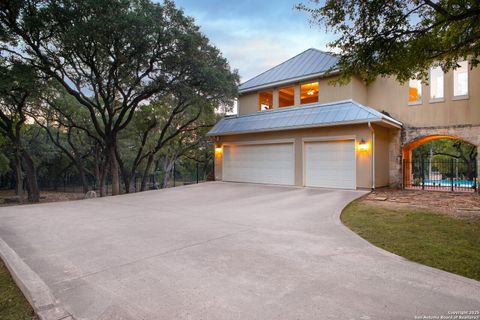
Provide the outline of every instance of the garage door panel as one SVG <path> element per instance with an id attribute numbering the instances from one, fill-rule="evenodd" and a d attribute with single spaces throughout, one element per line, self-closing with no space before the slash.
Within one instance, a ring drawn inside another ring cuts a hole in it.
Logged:
<path id="1" fill-rule="evenodd" d="M 355 145 L 353 140 L 351 141 L 341 141 L 311 142 L 305 143 L 305 186 L 319 187 L 340 188 L 355 189 L 356 185 L 355 180 L 356 171 L 355 166 Z"/>
<path id="2" fill-rule="evenodd" d="M 294 156 L 293 143 L 286 143 L 284 144 L 246 145 L 228 145 L 224 147 L 223 164 L 223 181 L 245 182 L 275 184 L 293 185 L 294 181 Z"/>

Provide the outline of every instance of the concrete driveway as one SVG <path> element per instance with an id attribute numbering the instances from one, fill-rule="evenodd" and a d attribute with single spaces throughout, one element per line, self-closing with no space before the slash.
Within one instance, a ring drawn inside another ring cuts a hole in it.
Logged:
<path id="1" fill-rule="evenodd" d="M 376 248 L 354 234 L 339 222 L 339 213 L 344 206 L 364 192 L 297 188 L 216 182 L 108 198 L 4 208 L 0 209 L 0 250 L 28 297 L 46 319 L 65 319 L 71 316 L 76 319 L 366 319 L 413 319 L 417 316 L 446 315 L 450 312 L 480 309 L 480 282 L 410 262 Z"/>

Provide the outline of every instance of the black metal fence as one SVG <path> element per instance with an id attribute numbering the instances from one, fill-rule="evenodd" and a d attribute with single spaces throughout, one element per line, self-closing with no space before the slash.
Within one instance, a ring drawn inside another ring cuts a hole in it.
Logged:
<path id="1" fill-rule="evenodd" d="M 180 160 L 175 163 L 169 172 L 165 174 L 163 170 L 159 170 L 147 177 L 145 186 L 145 190 L 149 190 L 174 187 L 205 182 L 214 179 L 214 169 L 213 160 L 207 163 L 197 162 L 184 162 Z M 45 191 L 73 193 L 83 193 L 83 185 L 78 175 L 69 173 L 58 177 L 39 177 L 37 182 L 40 190 Z M 13 175 L 0 176 L 0 189 L 12 189 L 16 186 Z M 139 192 L 142 188 L 142 182 L 143 176 L 139 174 L 134 177 L 128 192 Z M 87 178 L 88 190 L 99 192 L 97 183 L 93 177 L 89 176 Z M 106 191 L 106 195 L 111 195 L 112 191 L 112 187 L 111 178 L 108 176 L 105 180 L 104 190 Z M 125 185 L 122 180 L 121 185 L 121 193 L 127 193 Z"/>
<path id="2" fill-rule="evenodd" d="M 475 192 L 478 190 L 477 165 L 477 161 L 467 161 L 451 158 L 453 159 L 440 161 L 427 159 L 419 159 L 412 161 L 404 161 L 403 166 L 403 174 L 404 188 L 410 189 L 427 190 L 436 190 L 458 192 Z"/>

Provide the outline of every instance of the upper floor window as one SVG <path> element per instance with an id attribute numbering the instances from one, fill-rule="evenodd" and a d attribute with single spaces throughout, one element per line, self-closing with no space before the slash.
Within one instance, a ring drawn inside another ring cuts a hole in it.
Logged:
<path id="1" fill-rule="evenodd" d="M 295 93 L 294 86 L 293 86 L 289 87 L 284 87 L 279 89 L 279 107 L 286 107 L 293 106 L 295 102 L 294 101 L 294 91 Z"/>
<path id="2" fill-rule="evenodd" d="M 459 67 L 453 71 L 454 75 L 454 97 L 464 97 L 468 95 L 468 62 L 466 61 L 461 61 L 463 62 L 458 62 Z"/>
<path id="3" fill-rule="evenodd" d="M 439 67 L 434 67 L 430 69 L 430 100 L 433 101 L 440 101 L 444 99 L 444 75 L 443 70 Z"/>
<path id="4" fill-rule="evenodd" d="M 259 111 L 272 110 L 273 108 L 273 91 L 262 91 L 264 92 L 259 92 L 258 97 L 258 109 Z"/>
<path id="5" fill-rule="evenodd" d="M 415 79 L 410 79 L 409 82 L 409 98 L 408 100 L 409 104 L 417 104 L 422 103 L 422 84 L 421 80 Z"/>
<path id="6" fill-rule="evenodd" d="M 318 93 L 319 91 L 319 83 L 317 82 L 314 82 L 310 83 L 302 84 L 300 88 L 301 98 L 301 104 L 305 104 L 317 102 L 319 101 Z"/>

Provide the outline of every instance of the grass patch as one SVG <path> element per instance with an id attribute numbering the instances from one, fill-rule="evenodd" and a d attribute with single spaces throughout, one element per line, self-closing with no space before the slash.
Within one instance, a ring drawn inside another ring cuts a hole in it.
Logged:
<path id="1" fill-rule="evenodd" d="M 344 224 L 359 235 L 373 244 L 410 260 L 480 281 L 480 222 L 459 219 L 425 210 L 406 208 L 388 208 L 363 202 L 359 200 L 351 203 L 342 212 L 341 219 Z"/>
<path id="2" fill-rule="evenodd" d="M 5 320 L 30 320 L 37 319 L 32 308 L 12 279 L 8 270 L 2 261 L 0 259 L 0 319 Z"/>

